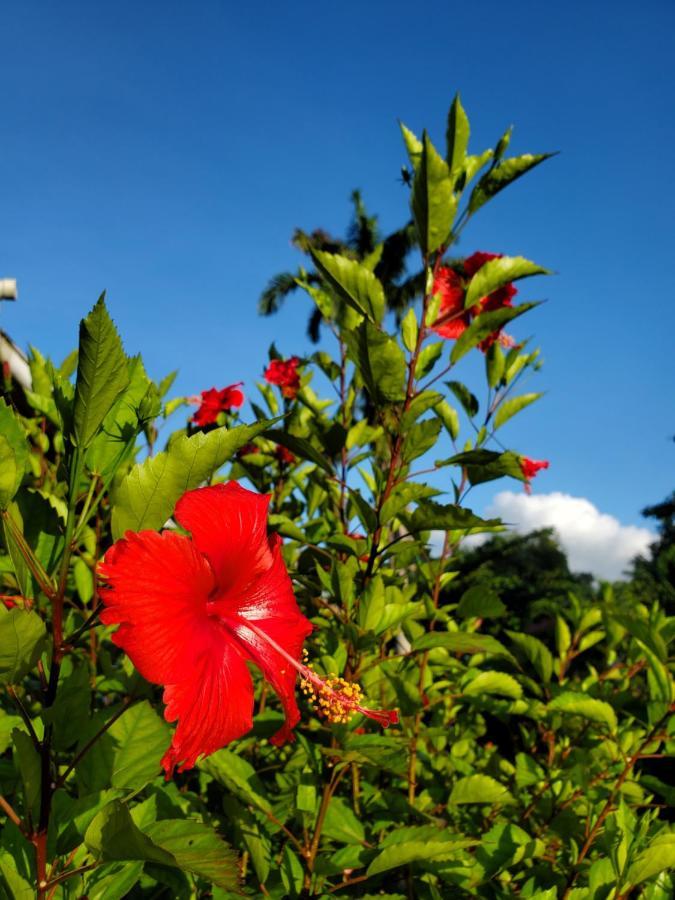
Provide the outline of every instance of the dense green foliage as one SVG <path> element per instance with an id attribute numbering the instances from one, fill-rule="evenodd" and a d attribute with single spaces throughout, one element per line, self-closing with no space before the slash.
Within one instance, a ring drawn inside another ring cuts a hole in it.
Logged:
<path id="1" fill-rule="evenodd" d="M 31 351 L 32 390 L 10 387 L 0 405 L 0 508 L 3 548 L 0 558 L 0 895 L 16 898 L 97 898 L 357 897 L 422 898 L 470 897 L 587 900 L 672 897 L 675 838 L 666 814 L 675 790 L 655 765 L 675 747 L 672 668 L 672 595 L 648 568 L 672 558 L 672 507 L 654 558 L 637 565 L 632 585 L 613 590 L 572 574 L 549 534 L 495 540 L 462 555 L 461 540 L 470 533 L 502 531 L 499 521 L 484 521 L 464 504 L 473 485 L 505 477 L 526 482 L 520 452 L 504 450 L 509 420 L 529 407 L 539 395 L 517 391 L 539 365 L 538 351 L 490 339 L 505 325 L 517 332 L 532 303 L 483 309 L 480 300 L 514 281 L 546 271 L 521 257 L 493 259 L 466 281 L 467 328 L 453 341 L 431 330 L 443 312 L 436 282 L 459 237 L 478 210 L 547 155 L 507 156 L 510 130 L 492 150 L 469 156 L 469 122 L 457 97 L 450 109 L 445 150 L 403 128 L 409 160 L 412 221 L 421 277 L 394 297 L 404 270 L 379 278 L 384 246 L 331 247 L 305 236 L 314 267 L 292 282 L 307 291 L 335 346 L 302 361 L 302 385 L 293 397 L 261 381 L 250 425 L 228 411 L 203 430 L 187 422 L 158 452 L 157 425 L 184 402 L 166 399 L 173 378 L 153 383 L 138 356 L 127 357 L 102 299 L 82 322 L 78 352 L 58 366 Z M 306 646 L 316 671 L 360 683 L 370 706 L 400 711 L 400 723 L 384 731 L 360 715 L 345 724 L 329 724 L 304 703 L 295 741 L 278 749 L 268 741 L 282 719 L 278 700 L 256 672 L 256 717 L 252 732 L 166 783 L 158 763 L 170 740 L 157 687 L 143 680 L 98 621 L 98 561 L 125 530 L 161 529 L 186 489 L 233 478 L 272 495 L 270 527 L 284 537 L 284 554 L 300 607 L 316 627 Z M 484 349 L 486 385 L 467 386 L 460 380 L 466 358 L 479 356 Z"/>

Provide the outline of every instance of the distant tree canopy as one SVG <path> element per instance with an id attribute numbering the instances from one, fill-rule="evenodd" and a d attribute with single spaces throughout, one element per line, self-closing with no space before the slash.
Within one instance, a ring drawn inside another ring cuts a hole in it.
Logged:
<path id="1" fill-rule="evenodd" d="M 561 598 L 572 592 L 585 598 L 594 595 L 594 580 L 592 574 L 571 572 L 566 554 L 559 545 L 552 529 L 540 529 L 524 535 L 512 534 L 495 536 L 479 546 L 461 552 L 455 557 L 454 568 L 458 575 L 447 586 L 445 597 L 448 602 L 458 603 L 468 589 L 478 586 L 494 592 L 506 607 L 506 614 L 531 625 L 538 617 L 557 611 Z"/>
<path id="2" fill-rule="evenodd" d="M 656 521 L 659 534 L 658 540 L 650 545 L 648 556 L 638 556 L 633 562 L 630 579 L 624 590 L 628 592 L 638 601 L 648 598 L 657 599 L 671 615 L 675 609 L 675 491 L 659 503 L 647 507 L 641 512 L 644 516 Z"/>

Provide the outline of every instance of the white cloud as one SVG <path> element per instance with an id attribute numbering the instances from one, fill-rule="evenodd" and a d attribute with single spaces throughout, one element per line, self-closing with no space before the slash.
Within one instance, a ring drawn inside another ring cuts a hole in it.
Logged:
<path id="1" fill-rule="evenodd" d="M 516 532 L 523 533 L 546 527 L 554 527 L 561 545 L 567 554 L 571 570 L 582 572 L 589 572 L 600 578 L 611 580 L 619 579 L 634 556 L 646 552 L 649 544 L 654 541 L 655 535 L 646 528 L 621 524 L 615 517 L 601 512 L 587 499 L 558 492 L 528 495 L 504 490 L 496 495 L 484 512 L 486 518 L 498 516 Z"/>

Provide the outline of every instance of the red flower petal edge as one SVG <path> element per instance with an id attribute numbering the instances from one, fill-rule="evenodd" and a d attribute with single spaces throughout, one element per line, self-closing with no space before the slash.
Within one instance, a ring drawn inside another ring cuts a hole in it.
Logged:
<path id="1" fill-rule="evenodd" d="M 285 714 L 285 723 L 272 740 L 277 744 L 293 738 L 292 730 L 300 718 L 295 695 L 297 673 L 330 708 L 318 707 L 332 721 L 341 721 L 359 711 L 386 725 L 397 720 L 397 714 L 370 710 L 361 705 L 359 686 L 333 679 L 324 682 L 300 661 L 303 642 L 313 627 L 300 612 L 281 553 L 279 536 L 267 534 L 268 496 L 259 495 L 231 482 L 187 492 L 177 504 L 174 517 L 192 538 L 171 531 L 127 533 L 106 554 L 98 570 L 105 584 L 101 592 L 104 608 L 101 621 L 119 626 L 112 640 L 126 652 L 142 676 L 164 687 L 165 719 L 177 722 L 172 742 L 162 761 L 167 776 L 193 766 L 201 755 L 207 755 L 246 733 L 252 727 L 253 683 L 245 661 L 255 662 L 280 698 Z"/>

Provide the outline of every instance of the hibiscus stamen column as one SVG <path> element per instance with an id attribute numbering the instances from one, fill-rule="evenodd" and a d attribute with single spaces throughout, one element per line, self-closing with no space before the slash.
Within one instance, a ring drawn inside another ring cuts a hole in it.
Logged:
<path id="1" fill-rule="evenodd" d="M 267 634 L 247 619 L 244 624 L 259 638 L 264 641 L 285 659 L 301 675 L 301 689 L 308 698 L 311 705 L 315 705 L 319 714 L 333 724 L 347 724 L 355 713 L 360 713 L 386 727 L 399 722 L 397 710 L 375 710 L 361 705 L 362 691 L 360 685 L 348 681 L 344 678 L 332 675 L 323 680 L 308 664 L 298 662 Z"/>

